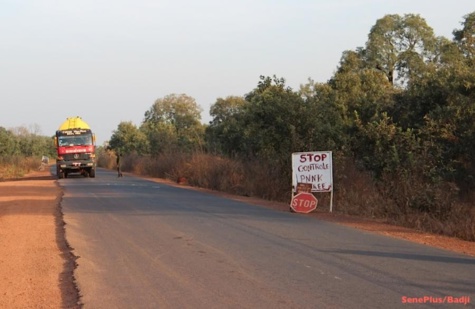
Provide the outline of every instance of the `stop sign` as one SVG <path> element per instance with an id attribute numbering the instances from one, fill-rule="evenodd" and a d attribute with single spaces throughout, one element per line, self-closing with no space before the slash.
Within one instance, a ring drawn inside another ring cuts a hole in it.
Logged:
<path id="1" fill-rule="evenodd" d="M 299 193 L 293 197 L 291 203 L 291 207 L 295 212 L 300 213 L 308 213 L 316 209 L 318 200 L 316 198 L 313 194 L 305 192 L 300 192 L 302 193 Z"/>

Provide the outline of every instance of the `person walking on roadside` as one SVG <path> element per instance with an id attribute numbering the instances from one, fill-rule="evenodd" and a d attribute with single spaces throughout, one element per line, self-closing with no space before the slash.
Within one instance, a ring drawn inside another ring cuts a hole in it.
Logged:
<path id="1" fill-rule="evenodd" d="M 117 153 L 116 159 L 117 169 L 118 177 L 123 177 L 123 175 L 121 171 L 121 154 L 119 153 Z"/>

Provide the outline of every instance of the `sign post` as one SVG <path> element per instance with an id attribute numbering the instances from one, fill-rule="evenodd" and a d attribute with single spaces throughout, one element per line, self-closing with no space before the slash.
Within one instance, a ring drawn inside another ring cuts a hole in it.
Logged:
<path id="1" fill-rule="evenodd" d="M 298 196 L 302 192 L 309 192 L 310 188 L 310 194 L 314 192 L 331 192 L 330 203 L 330 212 L 332 212 L 333 204 L 333 185 L 332 162 L 332 151 L 316 151 L 314 152 L 298 152 L 292 154 L 292 189 L 293 195 L 296 194 L 292 199 L 292 205 L 294 202 L 294 198 Z"/>

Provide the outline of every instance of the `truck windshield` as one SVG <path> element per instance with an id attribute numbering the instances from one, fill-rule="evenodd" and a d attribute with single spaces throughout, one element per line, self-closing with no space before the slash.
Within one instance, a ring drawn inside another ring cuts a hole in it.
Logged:
<path id="1" fill-rule="evenodd" d="M 60 136 L 58 140 L 59 146 L 69 146 L 88 145 L 92 145 L 92 137 L 89 135 L 84 135 L 82 136 Z"/>

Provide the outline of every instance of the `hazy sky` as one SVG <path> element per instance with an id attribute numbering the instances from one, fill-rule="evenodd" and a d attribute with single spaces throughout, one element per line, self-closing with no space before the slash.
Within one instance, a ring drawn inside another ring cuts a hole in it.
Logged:
<path id="1" fill-rule="evenodd" d="M 67 117 L 80 115 L 97 134 L 99 145 L 108 140 L 121 121 L 131 121 L 139 127 L 145 113 L 157 99 L 173 93 L 184 93 L 194 98 L 203 110 L 202 123 L 210 122 L 209 109 L 217 98 L 232 95 L 242 96 L 255 88 L 261 75 L 284 77 L 289 86 L 296 90 L 310 78 L 318 82 L 326 82 L 333 74 L 344 50 L 353 50 L 366 44 L 368 33 L 377 20 L 387 14 L 420 14 L 434 30 L 436 35 L 452 39 L 452 30 L 462 28 L 463 16 L 475 11 L 475 2 L 470 0 L 282 0 L 81 0 L 0 0 L 0 126 L 7 128 L 24 126 L 31 129 L 40 129 L 41 135 L 51 135 Z"/>

